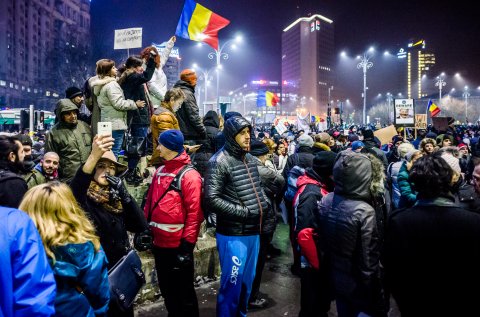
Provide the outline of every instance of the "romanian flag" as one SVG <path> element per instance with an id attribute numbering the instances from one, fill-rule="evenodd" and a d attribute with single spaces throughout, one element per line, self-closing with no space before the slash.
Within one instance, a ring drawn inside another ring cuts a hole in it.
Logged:
<path id="1" fill-rule="evenodd" d="M 277 94 L 274 93 L 269 91 L 259 91 L 257 97 L 257 107 L 267 106 L 268 107 L 276 106 L 280 99 Z"/>
<path id="2" fill-rule="evenodd" d="M 192 0 L 185 0 L 185 4 L 176 29 L 176 35 L 186 39 L 189 39 L 194 41 L 203 42 L 211 46 L 216 50 L 218 49 L 218 31 L 228 25 L 230 21 L 216 14 L 210 10 Z"/>
<path id="3" fill-rule="evenodd" d="M 430 111 L 431 117 L 434 117 L 441 112 L 440 108 L 430 100 L 429 101 L 427 106 L 428 108 L 429 113 Z"/>

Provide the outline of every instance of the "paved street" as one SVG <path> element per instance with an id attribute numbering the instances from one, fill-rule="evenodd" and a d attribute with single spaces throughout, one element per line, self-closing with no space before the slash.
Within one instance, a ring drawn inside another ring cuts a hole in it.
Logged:
<path id="1" fill-rule="evenodd" d="M 267 261 L 260 290 L 262 294 L 265 294 L 270 304 L 265 309 L 249 311 L 248 316 L 258 317 L 277 316 L 298 316 L 300 299 L 300 279 L 290 273 L 291 257 L 291 251 L 288 238 L 288 227 L 281 223 L 277 228 L 274 239 L 274 244 L 283 251 L 282 255 Z M 211 317 L 215 316 L 215 310 L 217 290 L 220 282 L 216 281 L 196 288 L 200 310 L 200 316 Z M 166 317 L 167 313 L 163 304 L 163 299 L 155 303 L 136 308 L 136 317 Z M 333 302 L 329 317 L 337 317 L 335 305 Z M 397 310 L 393 309 L 388 317 L 399 317 L 400 315 Z"/>

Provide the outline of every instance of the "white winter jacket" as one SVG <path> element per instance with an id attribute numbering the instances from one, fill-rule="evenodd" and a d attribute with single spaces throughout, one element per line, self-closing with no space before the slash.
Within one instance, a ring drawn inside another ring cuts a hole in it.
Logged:
<path id="1" fill-rule="evenodd" d="M 150 96 L 151 101 L 153 106 L 159 106 L 161 103 L 167 90 L 167 78 L 163 70 L 163 68 L 167 61 L 174 44 L 173 40 L 169 40 L 167 43 L 165 48 L 162 52 L 160 56 L 160 66 L 155 69 L 153 76 L 147 84 Z"/>

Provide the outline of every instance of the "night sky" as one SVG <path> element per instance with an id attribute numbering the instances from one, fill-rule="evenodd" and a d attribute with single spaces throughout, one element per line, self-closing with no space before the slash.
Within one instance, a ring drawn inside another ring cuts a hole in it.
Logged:
<path id="1" fill-rule="evenodd" d="M 480 55 L 480 22 L 477 11 L 466 1 L 452 1 L 440 5 L 440 1 L 363 1 L 261 0 L 198 0 L 199 3 L 232 22 L 219 33 L 221 43 L 239 34 L 243 34 L 244 42 L 236 51 L 230 51 L 230 59 L 224 63 L 221 86 L 227 92 L 255 79 L 281 80 L 281 34 L 283 29 L 299 17 L 312 13 L 318 13 L 334 20 L 336 53 L 346 50 L 351 56 L 361 54 L 373 44 L 381 53 L 385 50 L 396 53 L 400 47 L 405 47 L 410 40 L 422 38 L 426 40 L 427 48 L 436 54 L 437 65 L 431 76 L 435 76 L 444 71 L 447 75 L 447 89 L 454 86 L 453 73 L 460 72 L 466 83 L 476 88 L 480 85 L 480 68 L 476 65 Z M 143 45 L 147 46 L 152 42 L 161 43 L 174 34 L 184 0 L 92 0 L 91 6 L 94 58 L 112 58 L 118 61 L 126 59 L 126 51 L 113 51 L 113 37 L 115 28 L 143 27 Z M 396 81 L 390 76 L 396 76 L 397 66 L 381 63 L 380 56 L 374 58 L 368 86 L 371 94 L 402 89 L 387 84 Z M 359 99 L 362 85 L 362 73 L 353 66 L 350 72 L 344 65 L 336 81 L 338 98 Z M 190 67 L 194 62 L 207 69 L 215 64 L 206 56 L 211 50 L 207 45 L 199 49 L 194 42 L 179 38 L 177 42 L 182 58 L 182 68 Z M 132 49 L 131 53 L 139 52 Z"/>

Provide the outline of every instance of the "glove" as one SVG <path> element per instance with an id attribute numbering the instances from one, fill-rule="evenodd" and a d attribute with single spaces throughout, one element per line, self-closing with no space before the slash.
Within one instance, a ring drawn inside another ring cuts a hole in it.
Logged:
<path id="1" fill-rule="evenodd" d="M 122 179 L 118 177 L 106 174 L 106 178 L 107 180 L 110 185 L 110 188 L 111 198 L 115 200 L 115 199 L 119 199 L 121 201 L 125 203 L 130 203 L 132 199 L 132 198 L 128 191 L 124 185 Z"/>
<path id="2" fill-rule="evenodd" d="M 195 246 L 195 244 L 190 243 L 183 239 L 182 238 L 180 245 L 178 249 L 179 250 L 176 257 L 176 268 L 180 269 L 183 268 L 193 265 L 193 250 Z"/>
<path id="3" fill-rule="evenodd" d="M 134 237 L 134 246 L 136 250 L 141 251 L 145 251 L 153 248 L 153 237 L 152 233 L 150 229 L 146 229 L 146 230 L 140 233 L 136 233 Z"/>

